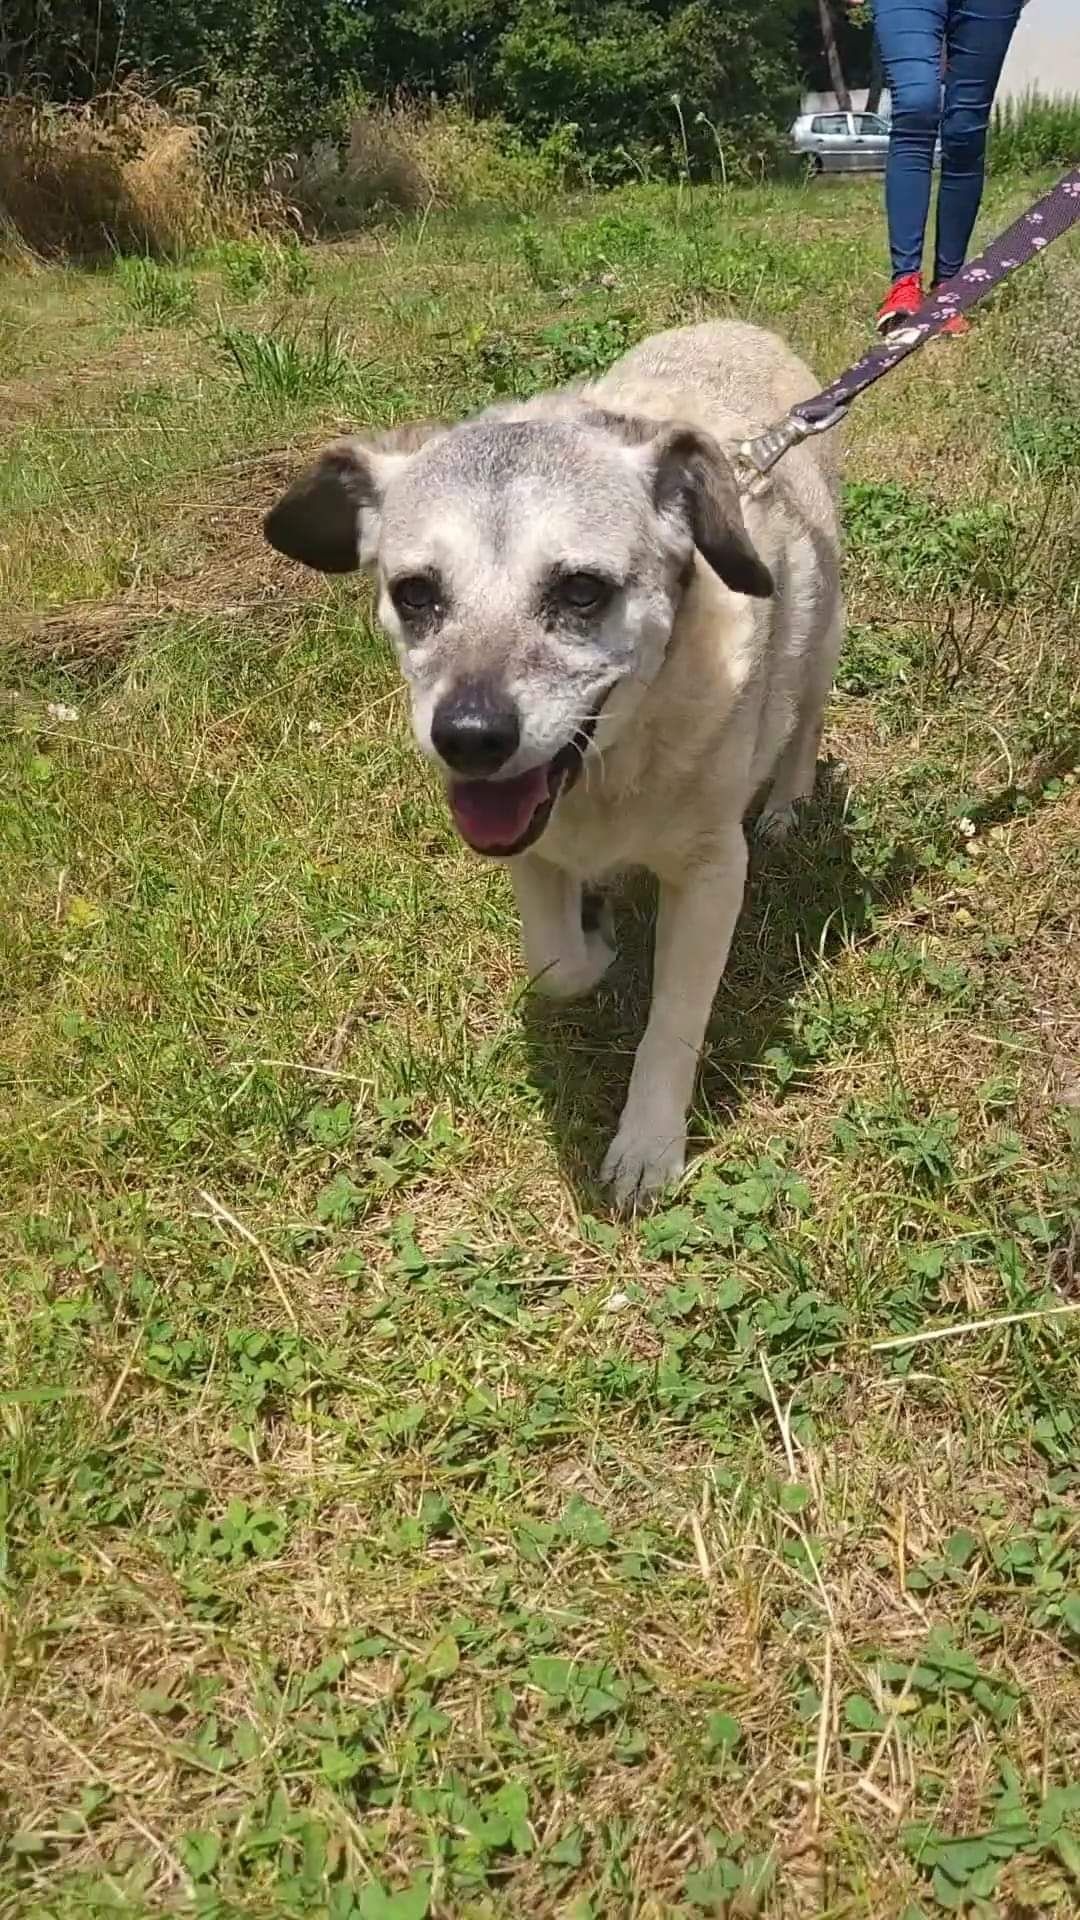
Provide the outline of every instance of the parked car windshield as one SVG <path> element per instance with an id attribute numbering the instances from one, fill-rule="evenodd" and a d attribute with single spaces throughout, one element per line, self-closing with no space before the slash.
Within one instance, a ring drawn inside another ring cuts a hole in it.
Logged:
<path id="1" fill-rule="evenodd" d="M 842 114 L 816 116 L 812 122 L 811 131 L 816 134 L 846 134 L 848 130 L 847 117 Z"/>
<path id="2" fill-rule="evenodd" d="M 887 122 L 877 115 L 871 114 L 855 114 L 854 119 L 854 130 L 857 135 L 875 135 L 888 136 L 890 130 Z"/>

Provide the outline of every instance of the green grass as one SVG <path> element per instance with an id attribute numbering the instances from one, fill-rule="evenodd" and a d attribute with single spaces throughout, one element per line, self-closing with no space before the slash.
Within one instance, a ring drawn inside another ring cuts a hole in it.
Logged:
<path id="1" fill-rule="evenodd" d="M 220 324 L 218 342 L 231 372 L 248 395 L 272 409 L 310 400 L 347 396 L 353 370 L 344 333 L 325 320 L 311 342 L 306 341 L 298 327 L 287 331 L 258 331 Z"/>
<path id="2" fill-rule="evenodd" d="M 358 1920 L 742 1916 L 1073 1915 L 1080 1900 L 1080 1328 L 1080 1046 L 1075 991 L 1080 892 L 1077 246 L 1065 242 L 1017 279 L 964 344 L 929 348 L 858 404 L 848 435 L 850 637 L 831 708 L 819 797 L 787 848 L 755 853 L 749 899 L 714 1015 L 686 1187 L 637 1223 L 613 1220 L 593 1175 L 617 1115 L 644 1009 L 650 890 L 630 887 L 619 912 L 621 962 L 597 1002 L 551 1011 L 525 998 L 506 879 L 462 849 L 410 744 L 395 671 L 362 587 L 302 577 L 261 545 L 258 517 L 306 447 L 348 422 L 382 424 L 592 372 L 654 326 L 724 310 L 776 324 L 827 374 L 855 356 L 879 291 L 883 237 L 873 184 L 693 196 L 648 187 L 521 222 L 425 221 L 290 262 L 235 248 L 185 272 L 191 306 L 119 301 L 114 277 L 48 271 L 0 285 L 11 399 L 0 454 L 3 770 L 0 942 L 2 1792 L 1 1913 L 64 1920 L 175 1913 Z M 992 182 L 984 231 L 1013 217 L 1032 187 Z"/>
<path id="3" fill-rule="evenodd" d="M 140 256 L 119 256 L 116 261 L 115 272 L 126 304 L 134 320 L 148 326 L 176 325 L 192 317 L 195 301 L 194 289 L 189 277 L 181 270 L 163 265 L 152 258 Z"/>

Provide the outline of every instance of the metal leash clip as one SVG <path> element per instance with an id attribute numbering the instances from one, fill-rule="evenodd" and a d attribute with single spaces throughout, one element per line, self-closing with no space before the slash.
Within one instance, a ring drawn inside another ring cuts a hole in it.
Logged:
<path id="1" fill-rule="evenodd" d="M 786 452 L 810 435 L 826 431 L 836 425 L 846 412 L 847 402 L 836 402 L 825 416 L 811 421 L 796 413 L 791 413 L 781 422 L 757 436 L 738 444 L 734 452 L 733 466 L 737 485 L 751 497 L 758 497 L 766 490 L 769 473 Z"/>

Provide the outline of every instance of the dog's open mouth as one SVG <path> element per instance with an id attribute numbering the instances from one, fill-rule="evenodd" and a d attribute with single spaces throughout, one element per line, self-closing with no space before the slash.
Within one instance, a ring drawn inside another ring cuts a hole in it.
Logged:
<path id="1" fill-rule="evenodd" d="M 506 858 L 522 853 L 542 835 L 559 794 L 576 780 L 597 722 L 606 691 L 591 717 L 578 730 L 573 739 L 548 762 L 508 779 L 453 780 L 448 791 L 451 813 L 460 834 L 474 850 L 493 857 Z"/>
<path id="2" fill-rule="evenodd" d="M 473 849 L 493 856 L 520 853 L 542 833 L 566 774 L 556 772 L 556 759 L 514 778 L 502 780 L 456 780 L 449 788 L 450 809 L 459 832 Z"/>

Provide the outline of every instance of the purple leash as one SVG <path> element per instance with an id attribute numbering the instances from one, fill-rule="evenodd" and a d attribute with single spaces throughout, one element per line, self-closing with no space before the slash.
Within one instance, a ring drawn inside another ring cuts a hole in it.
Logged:
<path id="1" fill-rule="evenodd" d="M 1080 220 L 1080 164 L 949 281 L 939 286 L 908 320 L 891 331 L 886 338 L 818 394 L 794 406 L 784 420 L 738 448 L 737 461 L 750 487 L 759 483 L 786 451 L 810 434 L 828 430 L 843 418 L 852 400 L 937 333 L 952 316 L 971 307 L 1016 269 L 1027 263 Z"/>

